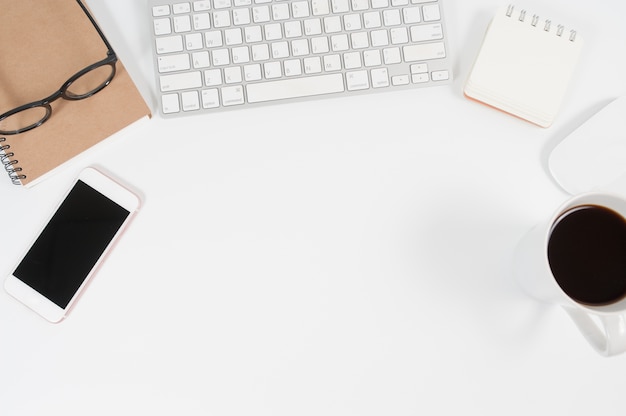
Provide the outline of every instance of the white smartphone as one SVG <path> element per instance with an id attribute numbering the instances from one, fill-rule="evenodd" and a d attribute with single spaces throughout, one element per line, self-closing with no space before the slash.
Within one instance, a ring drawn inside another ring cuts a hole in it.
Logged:
<path id="1" fill-rule="evenodd" d="M 65 318 L 114 243 L 121 234 L 139 207 L 141 199 L 132 192 L 94 168 L 88 168 L 82 171 L 73 185 L 10 276 L 6 279 L 4 287 L 8 293 L 51 322 L 59 322 Z"/>

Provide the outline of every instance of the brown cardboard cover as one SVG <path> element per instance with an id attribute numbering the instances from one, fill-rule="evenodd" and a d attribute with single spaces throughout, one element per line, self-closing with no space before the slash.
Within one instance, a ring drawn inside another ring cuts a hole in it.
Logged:
<path id="1" fill-rule="evenodd" d="M 46 98 L 58 90 L 67 79 L 80 70 L 105 58 L 107 49 L 97 32 L 75 0 L 42 1 L 38 0 L 0 0 L 0 114 L 21 105 Z M 58 166 L 144 116 L 150 116 L 150 111 L 118 57 L 115 77 L 107 87 L 93 96 L 79 101 L 69 101 L 61 98 L 52 103 L 52 115 L 45 124 L 30 131 L 16 135 L 4 136 L 9 147 L 4 153 L 14 153 L 13 158 L 26 176 L 21 183 L 26 186 Z"/>

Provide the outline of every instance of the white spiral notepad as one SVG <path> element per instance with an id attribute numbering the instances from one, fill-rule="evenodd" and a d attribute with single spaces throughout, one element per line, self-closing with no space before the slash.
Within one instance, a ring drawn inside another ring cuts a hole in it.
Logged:
<path id="1" fill-rule="evenodd" d="M 466 96 L 494 107 L 543 127 L 549 127 L 557 114 L 569 85 L 580 54 L 583 42 L 581 36 L 575 31 L 549 19 L 535 15 L 524 10 L 518 10 L 512 5 L 499 10 L 489 25 L 479 53 L 465 85 L 464 92 Z"/>

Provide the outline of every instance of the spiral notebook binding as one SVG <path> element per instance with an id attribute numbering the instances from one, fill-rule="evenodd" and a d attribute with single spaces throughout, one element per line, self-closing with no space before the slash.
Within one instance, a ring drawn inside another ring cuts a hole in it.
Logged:
<path id="1" fill-rule="evenodd" d="M 549 33 L 553 22 L 549 19 L 545 19 L 543 26 L 543 30 Z M 534 28 L 539 24 L 540 18 L 538 15 L 534 14 L 531 19 L 530 23 Z M 508 5 L 506 12 L 506 17 L 513 17 L 515 6 L 513 5 Z M 562 38 L 565 31 L 565 27 L 559 24 L 557 27 L 556 35 Z M 523 23 L 526 19 L 527 10 L 521 10 L 519 13 L 518 20 Z M 569 41 L 574 42 L 576 38 L 576 30 L 569 30 Z"/>
<path id="2" fill-rule="evenodd" d="M 10 158 L 16 155 L 12 152 L 6 152 L 10 149 L 10 145 L 6 144 L 0 144 L 0 162 L 8 174 L 10 179 L 14 185 L 22 185 L 21 180 L 26 179 L 26 175 L 22 174 L 22 168 L 17 166 L 19 160 L 11 159 Z M 6 141 L 6 137 L 0 137 L 0 143 L 1 143 Z"/>

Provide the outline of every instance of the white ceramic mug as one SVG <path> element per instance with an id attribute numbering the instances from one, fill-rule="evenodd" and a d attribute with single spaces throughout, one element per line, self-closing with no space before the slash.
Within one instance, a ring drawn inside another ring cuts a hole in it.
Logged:
<path id="1" fill-rule="evenodd" d="M 557 223 L 580 207 L 594 206 L 605 207 L 626 218 L 626 200 L 616 195 L 594 192 L 573 196 L 562 205 L 549 220 L 535 227 L 520 241 L 515 258 L 515 274 L 521 286 L 532 296 L 541 300 L 560 305 L 567 311 L 585 337 L 598 352 L 606 356 L 612 356 L 626 351 L 626 296 L 622 296 L 605 303 L 595 305 L 580 302 L 568 295 L 558 282 L 553 272 L 548 253 L 548 249 L 553 231 Z"/>

